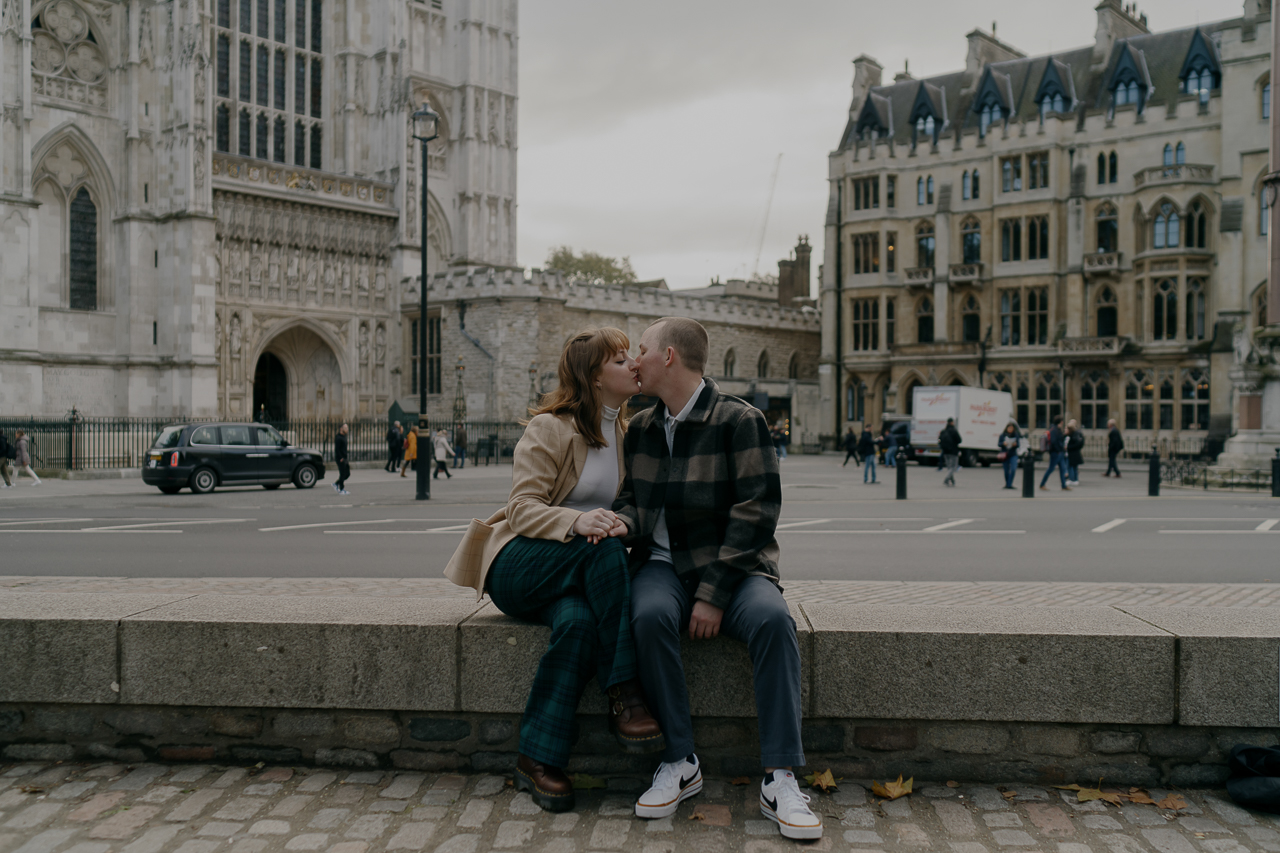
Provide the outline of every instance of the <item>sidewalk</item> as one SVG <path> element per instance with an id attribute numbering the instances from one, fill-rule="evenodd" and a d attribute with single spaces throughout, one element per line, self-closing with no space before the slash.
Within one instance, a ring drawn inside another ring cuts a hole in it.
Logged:
<path id="1" fill-rule="evenodd" d="M 793 580 L 784 582 L 786 599 L 795 603 L 829 604 L 1060 607 L 1136 606 L 1262 608 L 1280 605 L 1280 583 L 1249 584 L 964 582 Z M 283 578 L 261 577 L 191 578 L 0 576 L 0 590 L 12 592 L 69 593 L 276 595 L 331 597 L 337 596 L 449 598 L 474 599 L 474 591 L 440 578 Z"/>
<path id="2" fill-rule="evenodd" d="M 813 793 L 813 809 L 824 819 L 825 837 L 816 843 L 788 842 L 758 811 L 759 776 L 740 786 L 726 779 L 708 778 L 702 794 L 684 803 L 672 818 L 642 822 L 632 814 L 633 797 L 647 786 L 647 777 L 609 776 L 603 790 L 581 790 L 575 811 L 558 815 L 542 812 L 525 793 L 516 794 L 505 776 L 342 771 L 257 765 L 252 767 L 133 765 L 105 762 L 86 765 L 23 764 L 0 766 L 0 851 L 7 853 L 271 853 L 278 851 L 328 851 L 334 853 L 429 850 L 452 853 L 518 849 L 555 853 L 620 850 L 654 853 L 742 851 L 756 853 L 805 849 L 828 851 L 933 851 L 937 853 L 1247 853 L 1280 851 L 1279 818 L 1239 810 L 1221 791 L 1178 791 L 1187 808 L 1175 811 L 1135 803 L 1118 808 L 1095 801 L 1080 804 L 1072 793 L 1028 785 L 949 787 L 917 780 L 915 795 L 882 802 L 850 779 L 833 794 Z M 1150 790 L 1157 802 L 1174 791 Z"/>

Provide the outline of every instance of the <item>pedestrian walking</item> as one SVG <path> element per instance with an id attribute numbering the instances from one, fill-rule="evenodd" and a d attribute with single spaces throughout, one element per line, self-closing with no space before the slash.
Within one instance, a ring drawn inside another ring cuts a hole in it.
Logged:
<path id="1" fill-rule="evenodd" d="M 403 446 L 403 437 L 400 422 L 396 421 L 389 429 L 386 435 L 388 450 L 388 461 L 384 468 L 385 472 L 393 473 L 398 469 L 399 459 Z"/>
<path id="2" fill-rule="evenodd" d="M 786 432 L 782 421 L 780 420 L 770 429 L 770 434 L 778 459 L 782 460 L 787 458 L 786 437 Z"/>
<path id="3" fill-rule="evenodd" d="M 942 455 L 943 466 L 947 472 L 943 482 L 948 486 L 955 486 L 955 476 L 959 463 L 959 457 L 961 441 L 961 437 L 955 426 L 954 418 L 948 418 L 946 425 L 939 435 L 939 444 Z"/>
<path id="4" fill-rule="evenodd" d="M 1065 453 L 1065 436 L 1061 427 L 1063 419 L 1061 415 L 1054 417 L 1044 445 L 1049 454 L 1049 463 L 1040 483 L 1040 490 L 1048 491 L 1047 481 L 1056 468 L 1059 472 L 1062 490 L 1069 491 Z"/>
<path id="5" fill-rule="evenodd" d="M 1005 479 L 1004 489 L 1014 489 L 1013 481 L 1018 467 L 1018 457 L 1022 439 L 1016 421 L 1010 420 L 1006 426 L 1005 430 L 999 437 L 998 446 L 1000 451 L 998 457 L 1002 462 Z"/>
<path id="6" fill-rule="evenodd" d="M 16 430 L 16 435 L 14 459 L 14 465 L 15 469 L 12 477 L 15 482 L 24 470 L 34 481 L 33 486 L 38 486 L 42 482 L 31 467 L 31 459 L 30 442 L 23 430 Z"/>
<path id="7" fill-rule="evenodd" d="M 0 477 L 3 481 L 3 488 L 12 488 L 12 478 L 11 473 L 12 461 L 16 455 L 16 449 L 14 445 L 9 442 L 4 432 L 0 430 Z"/>
<path id="8" fill-rule="evenodd" d="M 1109 419 L 1108 424 L 1108 466 L 1104 476 L 1111 476 L 1113 471 L 1116 478 L 1121 477 L 1117 462 L 1118 455 L 1124 450 L 1124 441 L 1115 419 Z"/>
<path id="9" fill-rule="evenodd" d="M 339 476 L 333 487 L 339 494 L 346 495 L 350 493 L 344 488 L 346 480 L 350 477 L 347 436 L 349 432 L 349 424 L 343 423 L 336 434 L 334 442 L 334 458 L 338 468 Z"/>
<path id="10" fill-rule="evenodd" d="M 843 445 L 846 450 L 846 455 L 842 467 L 846 466 L 851 457 L 856 464 L 860 464 L 857 449 L 860 437 L 856 435 L 852 426 L 849 426 L 846 434 L 843 439 Z"/>
<path id="11" fill-rule="evenodd" d="M 1084 436 L 1075 419 L 1071 419 L 1067 424 L 1066 447 L 1065 445 L 1068 473 L 1068 484 L 1073 487 L 1079 485 L 1079 468 L 1083 463 L 1083 449 L 1085 442 Z"/>
<path id="12" fill-rule="evenodd" d="M 441 473 L 445 474 L 446 478 L 452 479 L 447 466 L 448 459 L 454 455 L 447 433 L 443 428 L 436 433 L 433 442 L 433 453 L 436 465 L 436 469 L 432 477 L 436 480 Z"/>
<path id="13" fill-rule="evenodd" d="M 465 426 L 460 423 L 455 426 L 454 435 L 454 458 L 453 467 L 456 469 L 465 468 L 466 448 L 466 444 L 467 438 Z"/>
<path id="14" fill-rule="evenodd" d="M 858 444 L 858 451 L 863 460 L 864 474 L 864 484 L 878 484 L 876 477 L 876 468 L 877 442 L 869 426 L 865 426 Z"/>
<path id="15" fill-rule="evenodd" d="M 416 471 L 417 449 L 417 442 L 418 438 L 417 427 L 413 425 L 406 434 L 401 467 L 400 476 L 405 478 L 407 470 L 412 466 Z"/>
<path id="16" fill-rule="evenodd" d="M 881 437 L 881 447 L 883 448 L 884 464 L 888 467 L 896 467 L 896 463 L 897 441 L 889 424 L 884 424 Z"/>

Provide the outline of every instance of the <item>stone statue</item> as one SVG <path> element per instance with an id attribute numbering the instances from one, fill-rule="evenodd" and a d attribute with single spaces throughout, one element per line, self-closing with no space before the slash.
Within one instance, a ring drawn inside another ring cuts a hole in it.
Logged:
<path id="1" fill-rule="evenodd" d="M 361 364 L 367 364 L 369 359 L 369 329 L 367 323 L 361 323 L 359 328 L 358 339 L 358 346 L 359 360 Z"/>
<path id="2" fill-rule="evenodd" d="M 377 327 L 375 341 L 375 360 L 378 365 L 384 365 L 386 360 L 386 330 L 384 325 L 380 323 Z"/>

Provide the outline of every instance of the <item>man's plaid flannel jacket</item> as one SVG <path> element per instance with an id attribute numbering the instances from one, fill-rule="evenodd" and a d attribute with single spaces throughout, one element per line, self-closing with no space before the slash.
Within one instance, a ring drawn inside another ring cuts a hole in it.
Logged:
<path id="1" fill-rule="evenodd" d="M 666 407 L 660 402 L 632 419 L 624 439 L 625 477 L 613 509 L 627 524 L 629 531 L 623 542 L 631 548 L 630 563 L 633 572 L 648 562 L 653 531 L 660 511 L 664 506 L 675 570 L 695 598 L 726 609 L 740 581 L 755 574 L 779 582 L 779 549 L 774 535 L 781 508 L 781 489 L 778 462 L 763 413 L 736 397 L 721 394 L 712 379 L 705 379 L 706 385 L 686 420 L 675 426 L 673 452 L 668 451 L 664 426 Z"/>

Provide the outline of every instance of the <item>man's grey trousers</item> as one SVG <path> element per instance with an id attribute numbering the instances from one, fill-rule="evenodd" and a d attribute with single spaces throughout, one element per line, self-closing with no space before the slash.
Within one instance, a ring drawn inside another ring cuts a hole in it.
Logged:
<path id="1" fill-rule="evenodd" d="M 746 643 L 752 662 L 763 767 L 797 767 L 805 764 L 801 735 L 801 669 L 795 623 L 778 587 L 766 577 L 748 577 L 739 585 L 723 617 L 721 633 Z M 672 763 L 695 752 L 688 691 L 680 653 L 681 637 L 687 634 L 694 598 L 681 582 L 670 562 L 649 560 L 632 579 L 632 628 L 640 677 L 649 707 L 661 724 L 667 746 L 661 760 Z"/>

